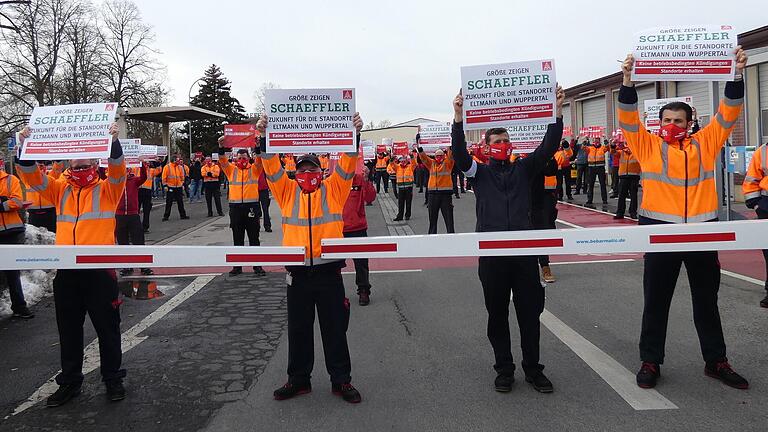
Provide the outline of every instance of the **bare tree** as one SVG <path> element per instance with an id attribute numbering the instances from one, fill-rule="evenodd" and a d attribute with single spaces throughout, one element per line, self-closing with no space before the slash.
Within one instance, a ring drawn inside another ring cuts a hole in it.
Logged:
<path id="1" fill-rule="evenodd" d="M 259 89 L 254 92 L 255 106 L 255 113 L 259 115 L 266 112 L 266 91 L 270 89 L 277 89 L 281 88 L 280 85 L 272 82 L 266 82 L 261 85 Z"/>
<path id="2" fill-rule="evenodd" d="M 124 107 L 136 106 L 136 101 L 141 98 L 143 92 L 155 84 L 155 75 L 160 68 L 155 58 L 157 51 L 149 46 L 154 40 L 154 35 L 151 27 L 142 21 L 140 12 L 136 5 L 130 0 L 108 0 L 102 6 L 102 42 L 106 55 L 106 61 L 104 65 L 104 73 L 106 85 L 105 92 L 109 99 Z"/>
<path id="3" fill-rule="evenodd" d="M 362 129 L 366 130 L 375 129 L 376 127 L 374 122 L 372 121 L 368 122 L 370 123 L 365 124 L 364 128 Z"/>
<path id="4" fill-rule="evenodd" d="M 60 75 L 57 81 L 59 103 L 66 104 L 86 103 L 99 101 L 102 97 L 102 90 L 104 86 L 102 68 L 105 61 L 105 53 L 102 47 L 100 34 L 93 24 L 96 14 L 91 5 L 85 3 L 82 12 L 72 19 L 65 29 L 66 44 L 63 56 Z"/>
<path id="5" fill-rule="evenodd" d="M 392 125 L 392 122 L 389 120 L 385 120 L 387 119 L 380 121 L 377 126 L 377 128 L 384 128 L 388 127 Z"/>

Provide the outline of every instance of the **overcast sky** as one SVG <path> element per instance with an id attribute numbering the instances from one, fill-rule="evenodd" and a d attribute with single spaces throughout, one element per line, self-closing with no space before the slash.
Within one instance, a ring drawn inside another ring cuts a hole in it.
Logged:
<path id="1" fill-rule="evenodd" d="M 618 71 L 619 60 L 631 49 L 632 32 L 650 27 L 679 24 L 733 24 L 739 33 L 767 25 L 765 0 L 696 1 L 644 2 L 549 0 L 473 0 L 469 1 L 431 0 L 338 1 L 301 0 L 263 1 L 231 0 L 201 1 L 177 0 L 134 0 L 156 32 L 155 47 L 161 51 L 160 60 L 166 64 L 173 105 L 186 105 L 189 87 L 211 63 L 218 64 L 232 84 L 233 93 L 250 113 L 255 107 L 254 93 L 264 82 L 275 82 L 283 88 L 354 87 L 357 91 L 357 107 L 366 122 L 387 119 L 395 123 L 421 116 L 446 121 L 450 119 L 452 99 L 460 87 L 460 66 L 555 58 L 558 80 L 565 88 Z"/>

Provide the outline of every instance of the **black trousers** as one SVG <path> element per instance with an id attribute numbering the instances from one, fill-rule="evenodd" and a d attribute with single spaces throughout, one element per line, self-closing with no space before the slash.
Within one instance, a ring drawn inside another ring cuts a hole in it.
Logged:
<path id="1" fill-rule="evenodd" d="M 55 378 L 58 385 L 79 384 L 83 381 L 82 370 L 84 349 L 83 328 L 87 312 L 98 336 L 102 381 L 121 379 L 127 374 L 121 367 L 122 355 L 121 348 L 119 300 L 119 291 L 114 271 L 110 270 L 58 270 L 53 283 L 57 323 L 60 343 L 62 372 Z"/>
<path id="2" fill-rule="evenodd" d="M 290 384 L 303 385 L 310 383 L 314 360 L 314 322 L 316 309 L 321 332 L 326 368 L 334 385 L 351 382 L 351 363 L 346 335 L 350 314 L 350 304 L 345 295 L 343 282 L 340 269 L 334 266 L 332 268 L 315 271 L 290 272 L 291 280 L 287 288 L 289 356 L 287 372 Z"/>
<path id="3" fill-rule="evenodd" d="M 28 210 L 28 218 L 29 224 L 37 227 L 44 228 L 51 232 L 56 232 L 56 219 L 57 217 L 55 208 L 51 207 L 52 208 L 36 209 L 32 209 Z"/>
<path id="4" fill-rule="evenodd" d="M 509 312 L 510 294 L 512 296 L 518 322 L 523 359 L 522 366 L 527 376 L 543 369 L 539 363 L 540 357 L 539 349 L 540 329 L 539 317 L 544 308 L 544 289 L 540 283 L 536 256 L 520 256 L 518 257 L 480 257 L 478 271 L 483 290 L 485 304 L 488 314 L 487 334 L 493 348 L 495 359 L 494 369 L 501 374 L 513 374 L 515 367 L 511 351 L 509 320 Z"/>
<path id="5" fill-rule="evenodd" d="M 629 211 L 630 215 L 637 215 L 638 199 L 638 191 L 640 176 L 630 175 L 619 177 L 618 205 L 616 215 L 619 216 L 624 216 L 626 205 L 625 201 L 628 195 L 630 199 Z"/>
<path id="6" fill-rule="evenodd" d="M 216 208 L 219 215 L 223 214 L 222 209 L 221 198 L 221 194 L 219 182 L 204 182 L 203 186 L 207 209 L 207 213 L 209 216 L 213 216 L 212 207 L 212 201 L 215 202 Z"/>
<path id="7" fill-rule="evenodd" d="M 152 201 L 152 194 L 151 189 L 139 188 L 138 193 L 139 207 L 142 213 L 142 226 L 144 230 L 148 230 L 150 227 L 150 216 L 153 204 Z"/>
<path id="8" fill-rule="evenodd" d="M 545 192 L 544 196 L 537 199 L 535 204 L 531 206 L 531 222 L 534 229 L 556 229 L 556 221 L 558 213 L 557 206 L 557 198 L 551 193 Z M 539 266 L 544 267 L 549 265 L 549 259 L 548 255 L 540 255 L 538 258 Z"/>
<path id="9" fill-rule="evenodd" d="M 422 190 L 423 192 L 423 188 L 426 184 L 425 179 L 425 170 L 418 168 L 414 170 L 414 180 L 415 186 L 419 188 L 421 192 Z"/>
<path id="10" fill-rule="evenodd" d="M 401 220 L 404 215 L 406 219 L 410 219 L 411 215 L 411 211 L 413 195 L 413 187 L 399 189 L 398 194 L 398 212 L 396 218 Z"/>
<path id="11" fill-rule="evenodd" d="M 570 167 L 558 169 L 557 176 L 557 198 L 561 201 L 565 195 L 569 198 L 572 198 L 572 194 L 571 185 L 572 187 L 571 171 Z M 565 193 L 563 190 L 564 187 Z"/>
<path id="12" fill-rule="evenodd" d="M 594 188 L 596 179 L 599 181 L 601 192 L 601 198 L 603 203 L 607 203 L 607 196 L 606 175 L 604 167 L 602 166 L 589 166 L 588 168 L 587 183 L 585 187 L 587 188 L 587 203 L 593 203 Z"/>
<path id="13" fill-rule="evenodd" d="M 763 252 L 766 269 L 766 275 L 767 275 L 765 283 L 765 290 L 768 291 L 768 249 L 765 249 L 761 252 Z M 756 208 L 756 213 L 758 217 L 758 219 L 768 219 L 768 212 L 762 210 L 758 208 L 757 210 Z"/>
<path id="14" fill-rule="evenodd" d="M 357 293 L 366 292 L 370 295 L 371 287 L 369 273 L 369 260 L 366 258 L 360 258 L 358 259 L 353 259 L 356 275 L 356 279 Z M 344 232 L 343 234 L 345 238 L 358 237 L 367 237 L 367 230 L 360 230 L 358 231 Z"/>
<path id="15" fill-rule="evenodd" d="M 720 267 L 717 251 L 699 252 L 646 253 L 643 279 L 644 299 L 644 306 L 639 347 L 641 361 L 662 364 L 664 360 L 666 336 L 670 306 L 681 267 L 684 263 L 690 282 L 693 311 L 693 320 L 698 334 L 702 354 L 705 362 L 712 363 L 726 359 L 726 350 L 718 306 L 718 294 L 720 282 Z"/>
<path id="16" fill-rule="evenodd" d="M 454 233 L 454 223 L 452 197 L 451 193 L 447 192 L 437 192 L 433 191 L 428 193 L 428 205 L 429 225 L 428 234 L 437 234 L 437 226 L 438 214 L 442 213 L 446 228 L 447 233 Z"/>
<path id="17" fill-rule="evenodd" d="M 619 183 L 620 185 L 619 176 L 619 167 L 617 166 L 611 166 L 610 172 L 611 174 L 611 195 L 617 195 L 619 191 Z"/>
<path id="18" fill-rule="evenodd" d="M 585 176 L 586 178 L 587 165 L 577 165 L 577 176 L 575 188 L 576 194 L 586 192 L 586 181 Z"/>
<path id="19" fill-rule="evenodd" d="M 166 195 L 166 199 L 165 210 L 163 218 L 167 219 L 170 215 L 173 202 L 176 201 L 180 217 L 186 217 L 186 213 L 184 208 L 184 204 L 183 189 L 180 187 L 171 188 L 169 187 Z"/>
<path id="20" fill-rule="evenodd" d="M 454 195 L 458 196 L 460 190 L 463 194 L 465 191 L 464 180 L 464 176 L 463 172 L 459 171 L 452 171 L 451 175 L 453 186 L 453 191 Z"/>
<path id="21" fill-rule="evenodd" d="M 232 230 L 233 238 L 233 244 L 236 246 L 245 246 L 245 234 L 247 233 L 250 246 L 260 246 L 259 233 L 260 229 L 259 224 L 259 219 L 261 211 L 259 202 L 254 203 L 229 205 L 230 226 Z M 234 268 L 240 268 L 238 265 Z"/>
<path id="22" fill-rule="evenodd" d="M 377 193 L 380 193 L 381 189 L 381 184 L 383 180 L 383 185 L 385 193 L 389 192 L 388 191 L 389 183 L 389 175 L 386 171 L 382 171 L 376 170 L 374 176 L 375 181 L 376 185 Z"/>
<path id="23" fill-rule="evenodd" d="M 144 245 L 145 241 L 144 232 L 140 215 L 136 214 L 134 215 L 116 215 L 116 220 L 115 235 L 118 245 Z"/>
<path id="24" fill-rule="evenodd" d="M 269 211 L 271 200 L 269 192 L 269 189 L 259 190 L 259 200 L 261 208 L 263 220 L 263 225 L 265 229 L 271 229 L 272 226 Z"/>
<path id="25" fill-rule="evenodd" d="M 398 193 L 399 193 L 397 185 L 396 176 L 392 175 L 390 175 L 390 179 L 393 192 L 395 199 L 399 198 L 398 197 Z"/>
<path id="26" fill-rule="evenodd" d="M 27 307 L 20 278 L 20 270 L 3 270 L 6 279 L 9 291 L 9 295 L 11 302 L 11 310 L 14 312 L 18 312 Z M 0 236 L 0 244 L 25 244 L 25 231 L 20 231 L 18 232 L 5 234 Z"/>

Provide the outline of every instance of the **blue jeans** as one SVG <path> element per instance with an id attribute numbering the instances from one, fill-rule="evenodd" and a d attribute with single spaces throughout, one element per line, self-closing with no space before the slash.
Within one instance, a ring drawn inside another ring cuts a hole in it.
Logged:
<path id="1" fill-rule="evenodd" d="M 162 177 L 159 176 L 155 177 L 154 182 L 153 197 L 160 197 L 164 198 L 165 194 L 162 183 Z"/>
<path id="2" fill-rule="evenodd" d="M 198 201 L 202 201 L 202 179 L 193 179 L 190 183 L 190 202 L 197 200 Z"/>

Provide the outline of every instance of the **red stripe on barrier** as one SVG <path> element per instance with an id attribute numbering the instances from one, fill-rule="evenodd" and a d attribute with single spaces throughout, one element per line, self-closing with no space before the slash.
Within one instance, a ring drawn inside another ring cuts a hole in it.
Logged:
<path id="1" fill-rule="evenodd" d="M 229 263 L 258 262 L 268 262 L 272 263 L 279 262 L 304 262 L 304 254 L 226 254 L 226 262 Z"/>
<path id="2" fill-rule="evenodd" d="M 711 242 L 736 241 L 736 236 L 735 232 L 726 232 L 724 233 L 714 233 L 692 234 L 681 234 L 659 235 L 650 235 L 650 244 L 656 244 L 688 243 Z"/>
<path id="3" fill-rule="evenodd" d="M 479 241 L 479 250 L 496 249 L 507 249 L 530 248 L 562 247 L 565 241 L 561 238 L 556 238 L 554 239 L 533 239 L 511 240 L 501 240 Z"/>
<path id="4" fill-rule="evenodd" d="M 76 264 L 121 264 L 134 263 L 149 264 L 153 263 L 153 255 L 78 255 L 76 258 Z"/>
<path id="5" fill-rule="evenodd" d="M 370 252 L 397 252 L 398 248 L 396 243 L 387 243 L 383 244 L 361 244 L 339 245 L 326 245 L 322 246 L 322 253 L 347 253 Z"/>

